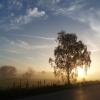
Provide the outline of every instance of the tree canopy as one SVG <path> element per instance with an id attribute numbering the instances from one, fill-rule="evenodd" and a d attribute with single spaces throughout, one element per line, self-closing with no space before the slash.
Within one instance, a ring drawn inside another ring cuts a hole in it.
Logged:
<path id="1" fill-rule="evenodd" d="M 14 66 L 8 65 L 4 65 L 0 67 L 0 78 L 12 78 L 16 76 L 17 70 Z"/>
<path id="2" fill-rule="evenodd" d="M 82 67 L 84 66 L 86 73 L 87 71 L 87 69 L 90 65 L 91 61 L 90 57 L 90 53 L 87 49 L 87 46 L 80 40 L 78 40 L 76 34 L 71 33 L 67 33 L 63 31 L 58 33 L 57 41 L 58 45 L 55 49 L 54 51 L 54 55 L 55 59 L 49 58 L 49 62 L 54 68 L 55 76 L 57 73 L 61 73 L 65 72 L 67 76 L 68 84 L 70 84 L 70 78 L 72 70 L 77 68 L 78 67 Z"/>

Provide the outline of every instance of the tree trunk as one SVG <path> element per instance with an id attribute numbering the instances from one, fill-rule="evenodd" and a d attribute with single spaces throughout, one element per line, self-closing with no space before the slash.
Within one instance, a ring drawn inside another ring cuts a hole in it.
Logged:
<path id="1" fill-rule="evenodd" d="M 69 86 L 70 84 L 70 74 L 69 69 L 68 67 L 67 74 L 67 80 Z"/>

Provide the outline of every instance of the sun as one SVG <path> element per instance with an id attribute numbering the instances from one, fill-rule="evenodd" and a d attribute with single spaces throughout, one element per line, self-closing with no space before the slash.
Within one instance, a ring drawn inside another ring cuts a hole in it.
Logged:
<path id="1" fill-rule="evenodd" d="M 84 68 L 79 67 L 77 68 L 78 74 L 78 79 L 82 79 L 85 78 L 85 73 Z"/>

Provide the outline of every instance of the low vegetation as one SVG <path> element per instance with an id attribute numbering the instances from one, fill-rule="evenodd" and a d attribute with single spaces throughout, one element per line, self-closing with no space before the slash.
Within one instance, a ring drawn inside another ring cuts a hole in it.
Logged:
<path id="1" fill-rule="evenodd" d="M 45 86 L 41 85 L 41 87 L 38 83 L 38 87 L 31 86 L 31 87 L 27 84 L 26 83 L 26 87 L 20 87 L 22 86 L 17 87 L 13 87 L 5 89 L 0 89 L 0 100 L 2 99 L 3 100 L 8 100 L 10 97 L 10 100 L 11 100 L 15 99 L 13 100 L 20 98 L 24 98 L 29 96 L 33 96 L 42 94 L 46 94 L 49 93 L 63 90 L 68 89 L 80 89 L 78 88 L 84 89 L 86 87 L 95 86 L 100 85 L 100 81 L 88 81 L 86 82 L 82 82 L 74 84 L 69 84 L 71 85 L 66 84 L 62 84 L 56 85 L 58 84 L 44 85 Z"/>

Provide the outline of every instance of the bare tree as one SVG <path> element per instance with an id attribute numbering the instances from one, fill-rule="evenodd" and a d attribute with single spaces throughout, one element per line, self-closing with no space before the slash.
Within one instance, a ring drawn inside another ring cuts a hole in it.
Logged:
<path id="1" fill-rule="evenodd" d="M 90 65 L 91 61 L 90 57 L 90 53 L 87 49 L 87 47 L 82 41 L 78 40 L 77 41 L 77 37 L 76 34 L 70 33 L 65 34 L 67 33 L 63 31 L 58 33 L 57 41 L 58 45 L 55 49 L 54 51 L 54 55 L 55 59 L 54 60 L 51 58 L 49 58 L 49 62 L 51 65 L 52 67 L 53 65 L 55 75 L 58 75 L 59 73 L 61 74 L 65 72 L 67 77 L 68 84 L 70 84 L 70 81 L 72 70 L 77 68 L 78 67 L 83 67 L 84 65 L 86 73 L 87 71 L 87 69 Z"/>

